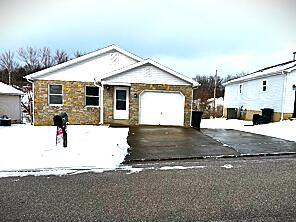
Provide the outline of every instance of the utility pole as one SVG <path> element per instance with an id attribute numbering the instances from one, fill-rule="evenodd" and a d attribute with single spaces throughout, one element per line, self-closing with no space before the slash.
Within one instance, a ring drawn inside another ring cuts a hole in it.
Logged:
<path id="1" fill-rule="evenodd" d="M 215 102 L 216 98 L 216 94 L 217 82 L 217 68 L 216 71 L 214 81 L 214 97 L 213 104 L 214 108 L 213 106 L 213 113 L 215 119 L 216 116 L 216 100 Z"/>

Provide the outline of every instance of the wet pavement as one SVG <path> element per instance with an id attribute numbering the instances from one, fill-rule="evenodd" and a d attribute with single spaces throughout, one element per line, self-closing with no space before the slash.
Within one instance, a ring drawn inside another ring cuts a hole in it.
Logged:
<path id="1" fill-rule="evenodd" d="M 296 153 L 296 142 L 293 142 L 285 140 L 267 136 L 250 133 L 233 130 L 223 129 L 202 129 L 202 133 L 234 149 L 241 154 L 241 156 L 249 155 L 272 154 L 277 154 Z"/>
<path id="2" fill-rule="evenodd" d="M 173 127 L 138 126 L 134 127 L 130 127 L 128 142 L 131 148 L 130 153 L 126 158 L 126 162 L 134 161 L 151 160 L 183 159 L 190 158 L 201 158 L 206 156 L 217 157 L 223 155 L 235 156 L 240 154 L 233 149 L 225 146 L 221 143 L 203 134 L 199 131 L 191 128 Z"/>
<path id="3" fill-rule="evenodd" d="M 130 128 L 128 139 L 128 143 L 130 146 L 130 153 L 126 157 L 125 162 L 129 162 L 159 160 L 188 159 L 215 157 L 230 157 L 245 156 L 268 155 L 291 154 L 296 154 L 296 143 L 281 139 L 234 130 L 214 129 L 203 129 L 200 131 L 191 128 L 173 127 L 147 126 L 136 126 Z"/>

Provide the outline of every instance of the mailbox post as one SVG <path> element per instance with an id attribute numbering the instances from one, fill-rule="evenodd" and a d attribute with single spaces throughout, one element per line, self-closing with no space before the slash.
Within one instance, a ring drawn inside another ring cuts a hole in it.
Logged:
<path id="1" fill-rule="evenodd" d="M 68 115 L 64 112 L 62 113 L 58 114 L 60 115 L 55 115 L 53 119 L 54 125 L 57 126 L 56 140 L 57 142 L 58 130 L 60 128 L 61 128 L 63 133 L 63 147 L 67 147 L 67 131 Z"/>

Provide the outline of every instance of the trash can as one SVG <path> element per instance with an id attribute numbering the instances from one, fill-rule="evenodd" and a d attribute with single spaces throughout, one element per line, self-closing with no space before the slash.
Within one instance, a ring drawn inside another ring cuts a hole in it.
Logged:
<path id="1" fill-rule="evenodd" d="M 197 129 L 200 130 L 200 124 L 203 112 L 199 111 L 192 111 L 191 126 L 192 127 Z"/>
<path id="2" fill-rule="evenodd" d="M 227 119 L 237 119 L 237 109 L 235 108 L 227 108 Z"/>
<path id="3" fill-rule="evenodd" d="M 0 126 L 11 126 L 11 118 L 7 118 L 9 117 L 5 115 L 3 115 L 1 119 L 0 117 Z"/>
<path id="4" fill-rule="evenodd" d="M 265 108 L 263 109 L 262 110 L 262 117 L 267 121 L 265 122 L 270 123 L 272 120 L 273 115 L 274 111 L 274 110 L 269 108 Z"/>
<path id="5" fill-rule="evenodd" d="M 253 120 L 252 118 L 253 125 L 258 125 L 259 124 L 259 120 L 261 116 L 258 114 L 253 114 Z"/>

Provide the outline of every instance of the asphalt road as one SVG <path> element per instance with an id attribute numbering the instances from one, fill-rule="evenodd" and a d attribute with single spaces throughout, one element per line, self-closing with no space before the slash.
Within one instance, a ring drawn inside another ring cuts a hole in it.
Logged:
<path id="1" fill-rule="evenodd" d="M 87 173 L 63 176 L 53 176 L 0 178 L 0 221 L 296 221 L 296 158 L 288 157 L 284 158 L 261 158 L 209 160 L 149 163 L 134 165 L 134 167 L 143 168 L 142 172 L 134 173 L 127 171 L 112 171 L 101 173 Z"/>

